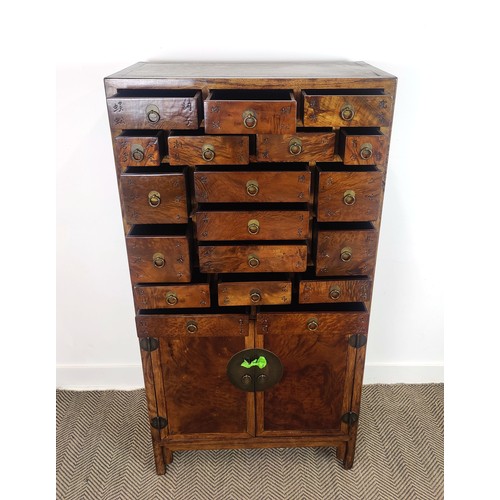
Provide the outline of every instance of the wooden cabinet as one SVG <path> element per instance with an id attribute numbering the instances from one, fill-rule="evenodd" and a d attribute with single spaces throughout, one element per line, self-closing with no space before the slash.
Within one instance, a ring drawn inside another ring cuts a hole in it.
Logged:
<path id="1" fill-rule="evenodd" d="M 143 369 L 156 470 L 162 475 L 176 450 L 308 446 L 333 446 L 346 469 L 353 465 L 357 428 L 363 423 L 359 412 L 375 265 L 397 78 L 365 63 L 333 62 L 291 64 L 217 64 L 139 63 L 105 79 L 106 95 Z"/>

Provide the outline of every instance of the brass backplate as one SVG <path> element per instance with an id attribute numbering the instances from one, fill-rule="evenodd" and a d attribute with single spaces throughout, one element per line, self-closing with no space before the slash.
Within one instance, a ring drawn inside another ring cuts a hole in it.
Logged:
<path id="1" fill-rule="evenodd" d="M 236 387 L 246 392 L 263 391 L 269 389 L 275 385 L 281 380 L 283 373 L 283 367 L 279 358 L 273 352 L 263 349 L 245 349 L 235 354 L 228 363 L 227 368 L 227 375 L 231 383 Z M 262 361 L 263 357 L 265 360 L 265 367 Z"/>

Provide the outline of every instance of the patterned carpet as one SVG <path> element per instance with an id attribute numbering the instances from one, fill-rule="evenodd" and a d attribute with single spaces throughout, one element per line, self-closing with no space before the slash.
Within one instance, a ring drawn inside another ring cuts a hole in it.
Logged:
<path id="1" fill-rule="evenodd" d="M 202 451 L 176 452 L 165 476 L 156 476 L 155 471 L 146 408 L 144 391 L 57 391 L 57 496 L 59 500 L 83 499 L 96 500 L 141 499 L 176 500 L 277 500 L 363 499 L 404 500 L 421 499 L 430 500 L 443 498 L 443 384 L 407 385 L 364 385 L 355 462 L 352 470 L 346 472 L 335 458 L 335 450 L 328 448 Z"/>

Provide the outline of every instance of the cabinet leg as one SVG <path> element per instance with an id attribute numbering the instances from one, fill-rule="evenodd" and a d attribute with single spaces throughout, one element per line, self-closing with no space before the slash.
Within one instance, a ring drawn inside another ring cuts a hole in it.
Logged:
<path id="1" fill-rule="evenodd" d="M 346 448 L 346 452 L 343 461 L 343 465 L 344 469 L 348 470 L 352 468 L 354 460 L 355 448 L 355 440 L 353 440 L 348 442 Z"/>
<path id="2" fill-rule="evenodd" d="M 163 450 L 164 460 L 167 465 L 172 463 L 173 459 L 173 453 L 170 449 L 166 448 L 163 447 Z"/>
<path id="3" fill-rule="evenodd" d="M 346 452 L 346 444 L 344 441 L 343 443 L 338 445 L 336 449 L 336 458 L 341 461 L 344 461 L 345 456 Z"/>
<path id="4" fill-rule="evenodd" d="M 153 450 L 156 469 L 157 475 L 164 475 L 166 471 L 166 462 L 164 454 L 163 447 L 157 442 L 153 441 Z"/>

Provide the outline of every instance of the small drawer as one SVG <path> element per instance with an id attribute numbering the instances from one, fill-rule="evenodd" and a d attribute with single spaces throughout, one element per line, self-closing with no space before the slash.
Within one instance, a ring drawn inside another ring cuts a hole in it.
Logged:
<path id="1" fill-rule="evenodd" d="M 200 271 L 207 273 L 229 273 L 252 272 L 298 272 L 305 271 L 307 264 L 307 244 L 268 245 L 237 245 L 233 246 L 223 245 L 199 245 L 199 255 Z"/>
<path id="2" fill-rule="evenodd" d="M 324 227 L 318 229 L 317 238 L 316 275 L 322 276 L 372 275 L 374 271 L 378 239 L 378 234 L 371 223 L 332 223 L 323 225 Z"/>
<path id="3" fill-rule="evenodd" d="M 163 308 L 170 309 L 181 308 L 210 307 L 210 292 L 208 283 L 202 283 L 200 284 L 194 284 L 180 285 L 176 284 L 152 286 L 142 285 L 135 285 L 133 289 L 135 305 L 139 309 L 158 309 Z"/>
<path id="4" fill-rule="evenodd" d="M 114 96 L 107 99 L 108 113 L 112 129 L 197 129 L 200 121 L 199 110 L 201 106 L 201 92 L 196 90 L 146 90 L 122 89 Z"/>
<path id="5" fill-rule="evenodd" d="M 341 171 L 318 165 L 318 172 L 319 176 L 317 202 L 317 218 L 318 222 L 352 221 L 374 221 L 378 219 L 382 193 L 383 173 L 375 170 L 365 171 Z"/>
<path id="6" fill-rule="evenodd" d="M 183 173 L 167 173 L 163 174 L 153 173 L 147 174 L 125 173 L 120 176 L 121 190 L 126 221 L 130 224 L 180 224 L 187 223 L 188 219 L 185 178 Z"/>
<path id="7" fill-rule="evenodd" d="M 384 94 L 382 90 L 375 89 L 361 90 L 342 90 L 306 90 L 302 92 L 304 105 L 303 122 L 305 127 L 348 127 L 352 126 L 363 127 L 374 127 L 390 126 L 392 117 L 393 100 L 391 95 Z"/>
<path id="8" fill-rule="evenodd" d="M 189 244 L 189 239 L 186 225 L 134 225 L 126 238 L 126 243 L 132 283 L 185 282 L 189 282 L 191 278 Z"/>
<path id="9" fill-rule="evenodd" d="M 192 135 L 184 134 L 180 134 L 176 132 L 170 135 L 168 139 L 169 153 L 169 160 L 171 165 L 245 165 L 249 163 L 249 136 L 243 136 Z"/>
<path id="10" fill-rule="evenodd" d="M 163 132 L 135 131 L 126 131 L 115 138 L 115 153 L 122 170 L 126 170 L 127 167 L 150 167 L 159 166 L 163 157 L 166 153 L 166 142 L 163 136 Z"/>
<path id="11" fill-rule="evenodd" d="M 368 329 L 368 314 L 363 304 L 356 304 L 337 304 L 318 306 L 287 306 L 288 311 L 283 312 L 276 306 L 263 307 L 257 315 L 256 322 L 256 335 L 264 335 L 284 334 L 289 335 L 333 335 L 344 334 L 348 337 L 354 334 L 366 334 Z"/>
<path id="12" fill-rule="evenodd" d="M 313 131 L 305 129 L 298 129 L 295 134 L 280 135 L 262 134 L 257 134 L 257 160 L 263 162 L 286 162 L 307 161 L 326 162 L 333 161 L 334 155 L 335 132 L 330 129 L 326 129 L 323 131 Z"/>
<path id="13" fill-rule="evenodd" d="M 339 139 L 339 153 L 342 158 L 345 165 L 375 165 L 384 164 L 387 159 L 388 147 L 389 141 L 386 140 L 386 136 L 377 129 L 363 128 L 353 128 L 351 129 L 341 129 Z"/>
<path id="14" fill-rule="evenodd" d="M 349 279 L 321 280 L 315 279 L 309 280 L 301 279 L 299 283 L 299 304 L 320 303 L 366 302 L 370 300 L 372 289 L 372 280 L 368 278 L 353 278 Z"/>
<path id="15" fill-rule="evenodd" d="M 149 311 L 145 310 L 139 312 L 136 317 L 137 333 L 139 337 L 154 337 L 158 338 L 167 337 L 222 337 L 235 336 L 244 337 L 249 335 L 249 316 L 242 307 L 235 313 L 222 313 L 220 309 L 216 309 L 213 314 L 207 314 L 201 309 L 195 309 L 173 314 L 162 310 Z"/>
<path id="16" fill-rule="evenodd" d="M 272 202 L 294 202 L 305 203 L 310 200 L 311 174 L 309 170 L 302 168 L 302 169 L 274 171 L 269 170 L 235 171 L 195 171 L 194 176 L 195 197 L 199 203 L 225 202 L 244 202 L 249 203 Z"/>
<path id="17" fill-rule="evenodd" d="M 292 92 L 287 90 L 212 90 L 204 103 L 205 130 L 207 134 L 255 134 L 261 133 L 274 134 L 286 134 L 295 132 L 296 126 L 297 104 Z"/>
<path id="18" fill-rule="evenodd" d="M 282 304 L 286 305 L 291 303 L 292 283 L 285 275 L 273 275 L 272 280 L 268 280 L 265 274 L 259 275 L 252 274 L 250 279 L 244 275 L 222 275 L 219 277 L 218 290 L 218 300 L 219 306 L 241 306 Z"/>
<path id="19" fill-rule="evenodd" d="M 199 241 L 250 240 L 288 240 L 307 239 L 309 231 L 309 212 L 306 207 L 302 210 L 285 209 L 281 204 L 278 210 L 275 206 L 254 210 L 219 210 L 209 205 L 200 205 L 204 210 L 196 212 L 196 221 L 197 237 Z M 211 210 L 205 210 L 205 206 Z"/>

